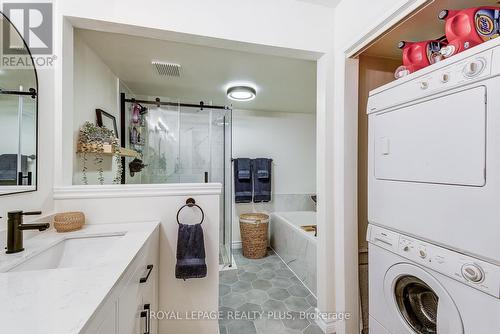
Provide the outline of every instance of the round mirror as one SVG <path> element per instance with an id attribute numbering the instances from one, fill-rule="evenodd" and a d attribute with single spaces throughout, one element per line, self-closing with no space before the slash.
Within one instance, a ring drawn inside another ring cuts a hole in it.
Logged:
<path id="1" fill-rule="evenodd" d="M 35 191 L 37 187 L 37 170 L 38 152 L 37 148 L 38 124 L 38 83 L 36 70 L 30 50 L 20 33 L 7 17 L 1 12 L 2 28 L 3 32 L 1 37 L 2 57 L 0 68 L 0 132 L 2 140 L 0 140 L 0 195 L 31 191 Z"/>

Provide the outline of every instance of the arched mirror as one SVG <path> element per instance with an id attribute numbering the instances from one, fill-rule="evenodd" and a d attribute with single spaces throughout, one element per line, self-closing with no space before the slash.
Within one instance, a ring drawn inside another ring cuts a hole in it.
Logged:
<path id="1" fill-rule="evenodd" d="M 36 70 L 30 50 L 19 32 L 3 13 L 0 15 L 3 32 L 1 35 L 2 59 L 0 67 L 0 195 L 5 195 L 15 193 L 33 191 L 37 191 L 38 139 L 38 83 Z"/>

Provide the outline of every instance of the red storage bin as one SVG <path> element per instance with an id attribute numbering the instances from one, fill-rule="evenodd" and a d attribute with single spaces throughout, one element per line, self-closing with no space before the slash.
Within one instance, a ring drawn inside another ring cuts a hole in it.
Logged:
<path id="1" fill-rule="evenodd" d="M 440 12 L 438 16 L 440 20 L 445 20 L 445 31 L 448 42 L 448 46 L 442 49 L 443 55 L 447 58 L 491 39 L 498 37 L 500 33 L 499 28 L 499 23 L 500 7 L 476 7 L 460 10 L 444 10 Z"/>

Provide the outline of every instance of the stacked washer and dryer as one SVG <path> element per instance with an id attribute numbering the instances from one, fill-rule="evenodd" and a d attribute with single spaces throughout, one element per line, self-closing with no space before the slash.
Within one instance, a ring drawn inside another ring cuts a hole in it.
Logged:
<path id="1" fill-rule="evenodd" d="M 371 334 L 500 334 L 500 37 L 463 52 L 370 92 L 368 104 L 369 132 L 368 219 L 370 223 L 367 236 L 369 243 L 369 325 Z"/>

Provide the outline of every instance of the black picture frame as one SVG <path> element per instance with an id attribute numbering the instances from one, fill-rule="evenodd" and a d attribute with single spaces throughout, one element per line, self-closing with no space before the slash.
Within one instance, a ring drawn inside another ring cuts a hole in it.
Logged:
<path id="1" fill-rule="evenodd" d="M 119 136 L 116 119 L 115 116 L 112 115 L 108 113 L 101 109 L 96 109 L 96 122 L 97 126 L 102 127 L 104 126 L 110 129 L 109 125 L 109 122 L 112 122 L 113 130 L 117 139 L 119 138 Z"/>

